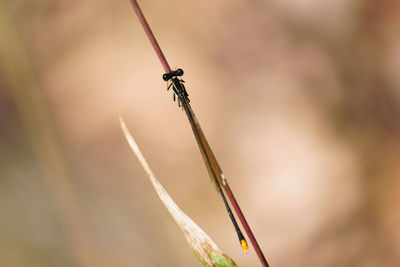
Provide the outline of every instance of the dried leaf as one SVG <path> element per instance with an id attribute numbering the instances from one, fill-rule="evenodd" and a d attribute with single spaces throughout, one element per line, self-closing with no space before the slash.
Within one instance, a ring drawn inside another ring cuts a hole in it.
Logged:
<path id="1" fill-rule="evenodd" d="M 225 255 L 204 231 L 187 216 L 176 204 L 171 198 L 159 182 L 158 180 L 146 161 L 124 122 L 120 116 L 121 128 L 131 148 L 137 157 L 142 166 L 148 175 L 151 182 L 159 197 L 183 232 L 186 239 L 195 254 L 203 264 L 208 267 L 232 267 L 236 266 L 232 259 Z"/>

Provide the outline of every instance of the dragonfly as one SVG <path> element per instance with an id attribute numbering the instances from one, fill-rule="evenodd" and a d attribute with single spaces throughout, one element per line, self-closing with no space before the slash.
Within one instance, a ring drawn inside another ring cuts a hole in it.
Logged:
<path id="1" fill-rule="evenodd" d="M 172 88 L 174 101 L 177 100 L 179 107 L 183 107 L 189 121 L 206 166 L 210 176 L 223 200 L 226 209 L 232 222 L 238 236 L 239 241 L 243 250 L 246 252 L 248 251 L 248 244 L 238 224 L 222 189 L 221 184 L 225 186 L 227 183 L 224 175 L 216 160 L 214 155 L 208 143 L 197 119 L 190 105 L 188 95 L 182 78 L 180 78 L 184 73 L 182 69 L 177 69 L 164 74 L 161 78 L 168 83 L 167 90 Z"/>

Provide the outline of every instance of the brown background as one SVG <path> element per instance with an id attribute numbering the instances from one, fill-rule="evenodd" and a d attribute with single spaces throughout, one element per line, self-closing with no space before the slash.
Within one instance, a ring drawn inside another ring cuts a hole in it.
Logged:
<path id="1" fill-rule="evenodd" d="M 400 232 L 399 228 L 400 172 L 400 9 L 398 1 L 325 1 L 321 0 L 219 1 L 150 1 L 141 1 L 143 10 L 171 66 L 183 68 L 192 106 L 271 266 L 400 266 Z M 222 203 L 211 184 L 184 112 L 178 109 L 161 78 L 163 71 L 128 1 L 2 0 L 0 7 L 0 266 L 201 266 L 188 247 L 179 229 L 158 199 L 142 169 L 124 139 L 118 124 L 118 114 L 122 115 L 158 178 L 181 208 L 209 234 L 217 244 L 241 266 L 260 266 L 254 252 L 243 255 Z"/>

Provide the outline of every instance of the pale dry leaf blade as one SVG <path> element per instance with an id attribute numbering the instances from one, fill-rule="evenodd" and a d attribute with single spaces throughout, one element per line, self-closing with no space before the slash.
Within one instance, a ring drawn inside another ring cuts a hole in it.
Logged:
<path id="1" fill-rule="evenodd" d="M 151 169 L 148 164 L 122 118 L 119 117 L 122 130 L 132 150 L 135 154 L 148 176 L 159 197 L 170 213 L 183 232 L 186 239 L 193 251 L 199 259 L 205 266 L 226 267 L 232 267 L 237 265 L 229 257 L 225 255 L 205 232 L 182 211 L 172 199 L 160 183 Z"/>

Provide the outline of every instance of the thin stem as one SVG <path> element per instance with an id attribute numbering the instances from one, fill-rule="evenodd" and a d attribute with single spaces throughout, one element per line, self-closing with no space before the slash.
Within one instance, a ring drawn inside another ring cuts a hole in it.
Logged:
<path id="1" fill-rule="evenodd" d="M 212 179 L 217 183 L 217 187 L 222 185 L 238 217 L 254 248 L 261 263 L 265 267 L 269 267 L 269 265 L 265 258 L 261 249 L 254 235 L 241 210 L 217 161 L 203 133 L 191 107 L 185 95 L 179 96 L 178 94 L 178 100 L 180 99 L 183 105 L 195 136 L 207 168 Z M 171 72 L 170 67 L 155 38 L 139 6 L 136 0 L 130 0 L 131 3 L 147 35 L 159 59 L 167 73 Z"/>
<path id="2" fill-rule="evenodd" d="M 164 69 L 166 73 L 171 71 L 171 69 L 160 47 L 145 18 L 136 0 L 130 0 L 131 4 L 139 19 L 148 37 Z"/>
<path id="3" fill-rule="evenodd" d="M 193 130 L 195 136 L 201 152 L 202 152 L 203 158 L 208 170 L 211 177 L 217 177 L 216 182 L 222 185 L 224 189 L 228 196 L 229 200 L 233 207 L 255 251 L 260 261 L 264 267 L 269 267 L 269 265 L 244 215 L 241 210 L 239 205 L 231 190 L 229 185 L 210 147 L 198 122 L 196 117 L 189 103 L 183 99 L 182 102 Z"/>
<path id="4" fill-rule="evenodd" d="M 269 267 L 269 265 L 257 241 L 250 227 L 235 198 L 230 188 L 228 183 L 226 182 L 224 186 L 225 192 L 226 192 L 231 203 L 235 211 L 235 212 L 239 219 L 251 243 L 260 261 L 264 267 Z"/>
<path id="5" fill-rule="evenodd" d="M 212 158 L 209 151 L 208 151 L 207 147 L 209 147 L 207 141 L 204 136 L 204 135 L 191 107 L 186 98 L 182 97 L 181 101 L 190 123 L 201 153 L 205 164 L 210 176 L 212 180 L 215 184 L 223 200 L 229 215 L 233 224 L 238 235 L 239 241 L 243 249 L 247 254 L 248 250 L 248 246 L 246 241 L 237 223 L 235 218 L 232 213 L 231 209 L 222 190 L 221 183 L 221 177 L 214 169 L 215 164 L 213 164 Z M 229 199 L 231 203 L 231 198 L 228 196 Z"/>

